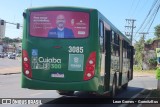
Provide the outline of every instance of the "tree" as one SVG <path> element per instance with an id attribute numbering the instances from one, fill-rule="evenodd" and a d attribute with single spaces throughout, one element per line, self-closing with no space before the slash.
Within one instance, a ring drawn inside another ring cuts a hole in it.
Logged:
<path id="1" fill-rule="evenodd" d="M 151 44 L 154 40 L 155 39 L 151 39 L 151 38 L 147 40 L 146 40 L 145 44 Z"/>
<path id="2" fill-rule="evenodd" d="M 154 36 L 155 34 L 156 38 L 160 38 L 160 24 L 155 27 L 155 31 Z"/>
<path id="3" fill-rule="evenodd" d="M 144 49 L 144 36 L 142 36 L 138 42 L 136 42 L 134 46 L 135 50 L 135 63 L 138 67 L 138 68 L 142 69 L 143 53 Z"/>
<path id="4" fill-rule="evenodd" d="M 12 41 L 12 39 L 8 37 L 6 37 L 1 40 L 5 43 L 11 43 Z"/>
<path id="5" fill-rule="evenodd" d="M 151 39 L 146 40 L 145 44 L 151 44 L 152 43 L 154 39 L 149 38 Z"/>
<path id="6" fill-rule="evenodd" d="M 5 43 L 14 43 L 12 42 L 17 43 L 18 43 L 22 41 L 20 38 L 16 38 L 12 39 L 8 37 L 6 37 L 1 40 Z"/>

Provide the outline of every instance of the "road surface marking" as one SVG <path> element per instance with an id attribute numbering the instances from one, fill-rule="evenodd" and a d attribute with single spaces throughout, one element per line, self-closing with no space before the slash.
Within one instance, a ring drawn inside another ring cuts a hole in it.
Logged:
<path id="1" fill-rule="evenodd" d="M 44 93 L 35 93 L 33 94 L 29 95 L 31 96 L 35 96 L 43 94 Z"/>
<path id="2" fill-rule="evenodd" d="M 144 92 L 145 90 L 144 88 L 143 90 L 135 95 L 128 100 L 131 101 L 139 96 L 139 94 Z M 119 107 L 128 107 L 129 104 L 120 104 L 122 105 L 118 106 Z"/>
<path id="3" fill-rule="evenodd" d="M 152 91 L 147 95 L 147 97 L 145 99 L 149 97 Z M 143 104 L 138 104 L 137 107 L 141 107 L 142 105 Z"/>

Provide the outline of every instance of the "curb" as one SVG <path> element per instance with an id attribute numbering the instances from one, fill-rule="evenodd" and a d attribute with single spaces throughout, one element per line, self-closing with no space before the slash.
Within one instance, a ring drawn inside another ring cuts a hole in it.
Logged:
<path id="1" fill-rule="evenodd" d="M 9 75 L 16 74 L 20 74 L 22 72 L 17 72 L 15 73 L 0 73 L 0 75 Z"/>

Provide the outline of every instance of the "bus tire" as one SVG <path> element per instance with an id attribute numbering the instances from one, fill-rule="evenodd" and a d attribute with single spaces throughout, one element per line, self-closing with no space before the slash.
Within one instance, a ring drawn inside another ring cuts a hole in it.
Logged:
<path id="1" fill-rule="evenodd" d="M 122 87 L 123 89 L 127 89 L 128 85 L 128 83 L 124 84 Z"/>
<path id="2" fill-rule="evenodd" d="M 57 90 L 57 92 L 59 95 L 63 95 L 72 96 L 74 95 L 74 91 L 69 91 Z"/>
<path id="3" fill-rule="evenodd" d="M 117 80 L 116 76 L 114 76 L 112 88 L 111 95 L 112 99 L 113 98 L 116 96 L 117 92 L 117 87 L 116 83 L 117 85 Z"/>
<path id="4" fill-rule="evenodd" d="M 123 89 L 127 89 L 129 80 L 129 70 L 127 74 L 127 79 L 128 79 L 127 83 L 126 83 L 123 85 L 122 86 Z"/>

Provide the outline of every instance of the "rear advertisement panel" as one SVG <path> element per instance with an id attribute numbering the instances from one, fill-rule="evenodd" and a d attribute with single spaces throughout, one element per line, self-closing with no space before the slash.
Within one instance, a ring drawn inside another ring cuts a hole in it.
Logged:
<path id="1" fill-rule="evenodd" d="M 58 38 L 84 38 L 88 36 L 89 34 L 89 13 L 83 12 L 64 11 L 40 11 L 38 12 L 31 12 L 30 17 L 30 35 L 32 36 L 41 37 Z"/>

